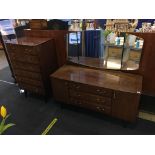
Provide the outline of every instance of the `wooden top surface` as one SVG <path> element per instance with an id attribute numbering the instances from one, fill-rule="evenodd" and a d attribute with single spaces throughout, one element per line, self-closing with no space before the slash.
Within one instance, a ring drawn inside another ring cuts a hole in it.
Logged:
<path id="1" fill-rule="evenodd" d="M 50 38 L 43 38 L 29 37 L 20 37 L 22 38 L 17 38 L 17 40 L 15 40 L 7 41 L 6 43 L 18 45 L 21 45 L 34 46 L 41 44 L 50 40 L 52 39 Z"/>
<path id="2" fill-rule="evenodd" d="M 121 91 L 125 92 L 136 93 L 141 93 L 142 81 L 142 76 L 133 74 L 125 73 L 124 73 L 120 71 L 104 71 L 87 68 L 71 65 L 65 65 L 59 69 L 54 73 L 50 76 L 52 77 L 64 80 L 72 81 L 90 85 L 94 86 L 107 88 L 109 89 Z"/>

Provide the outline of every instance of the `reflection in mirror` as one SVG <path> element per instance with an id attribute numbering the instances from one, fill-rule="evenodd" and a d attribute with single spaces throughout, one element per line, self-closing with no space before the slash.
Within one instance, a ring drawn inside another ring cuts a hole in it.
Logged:
<path id="1" fill-rule="evenodd" d="M 68 37 L 68 47 L 68 57 L 70 61 L 80 64 L 99 68 L 103 68 L 103 62 L 104 44 L 104 40 L 103 31 L 101 30 L 87 30 L 85 31 L 73 32 L 69 32 Z M 77 39 L 78 37 L 78 41 L 77 43 Z M 79 36 L 77 35 L 78 33 L 79 35 Z"/>
<path id="2" fill-rule="evenodd" d="M 77 58 L 77 57 L 82 55 L 82 31 L 80 32 L 70 32 L 67 36 L 68 39 L 66 40 L 68 40 L 67 43 L 68 58 L 71 59 Z"/>
<path id="3" fill-rule="evenodd" d="M 128 34 L 126 34 L 126 40 L 124 45 L 124 49 L 122 61 L 122 65 L 121 69 L 124 70 L 137 70 L 139 67 L 140 60 L 142 52 L 143 45 L 144 43 L 144 39 L 138 37 L 134 35 Z"/>
<path id="4" fill-rule="evenodd" d="M 104 57 L 104 61 L 105 65 L 104 68 L 109 69 L 121 69 L 121 62 L 123 49 L 124 41 L 124 37 L 122 37 L 116 33 L 112 32 L 108 34 L 107 37 L 105 35 L 104 50 L 105 48 Z"/>
<path id="5" fill-rule="evenodd" d="M 118 34 L 113 32 L 107 33 L 106 31 L 100 30 L 89 30 L 85 31 L 75 32 L 70 32 L 68 35 L 68 57 L 70 61 L 80 64 L 84 65 L 98 68 L 113 69 L 120 69 L 121 67 L 121 62 L 123 47 L 124 41 L 124 37 L 118 36 Z"/>
<path id="6" fill-rule="evenodd" d="M 75 31 L 69 32 L 67 41 L 68 60 L 75 63 L 96 68 L 108 69 L 123 70 L 135 70 L 139 68 L 139 66 L 144 40 L 134 35 L 123 33 L 119 33 L 110 31 L 96 30 L 88 30 L 84 31 Z"/>

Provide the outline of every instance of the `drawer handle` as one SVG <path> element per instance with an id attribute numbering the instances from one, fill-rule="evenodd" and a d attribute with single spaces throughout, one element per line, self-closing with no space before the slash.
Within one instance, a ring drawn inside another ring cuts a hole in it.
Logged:
<path id="1" fill-rule="evenodd" d="M 78 94 L 76 95 L 79 97 L 82 95 Z"/>
<path id="2" fill-rule="evenodd" d="M 106 111 L 105 110 L 104 108 L 96 107 L 98 110 Z"/>
<path id="3" fill-rule="evenodd" d="M 100 110 L 100 107 L 95 107 L 99 110 Z"/>
<path id="4" fill-rule="evenodd" d="M 99 97 L 98 99 L 97 97 L 97 101 L 100 101 Z"/>
<path id="5" fill-rule="evenodd" d="M 97 92 L 100 92 L 100 89 L 97 89 Z"/>
<path id="6" fill-rule="evenodd" d="M 29 49 L 25 49 L 26 52 L 31 52 L 31 50 Z"/>
<path id="7" fill-rule="evenodd" d="M 79 89 L 80 87 L 81 86 L 76 86 L 76 89 Z"/>

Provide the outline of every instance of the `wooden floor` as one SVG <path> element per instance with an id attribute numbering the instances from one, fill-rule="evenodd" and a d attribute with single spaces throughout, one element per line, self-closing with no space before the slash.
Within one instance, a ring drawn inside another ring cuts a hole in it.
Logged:
<path id="1" fill-rule="evenodd" d="M 0 70 L 8 66 L 8 63 L 5 55 L 3 50 L 0 50 Z"/>

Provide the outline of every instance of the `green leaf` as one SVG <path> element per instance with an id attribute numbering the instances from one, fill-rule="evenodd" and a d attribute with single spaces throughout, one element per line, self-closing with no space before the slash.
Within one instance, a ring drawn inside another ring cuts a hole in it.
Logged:
<path id="1" fill-rule="evenodd" d="M 5 119 L 3 119 L 0 125 L 0 132 L 4 126 L 5 122 Z"/>
<path id="2" fill-rule="evenodd" d="M 4 118 L 3 117 L 2 121 L 0 125 L 0 132 L 2 132 L 5 124 L 6 119 L 10 116 L 10 114 L 8 115 Z"/>
<path id="3" fill-rule="evenodd" d="M 5 124 L 3 129 L 2 132 L 3 132 L 9 128 L 15 125 L 16 124 L 10 123 L 6 125 Z"/>
<path id="4" fill-rule="evenodd" d="M 8 114 L 4 119 L 6 120 L 11 114 Z"/>

